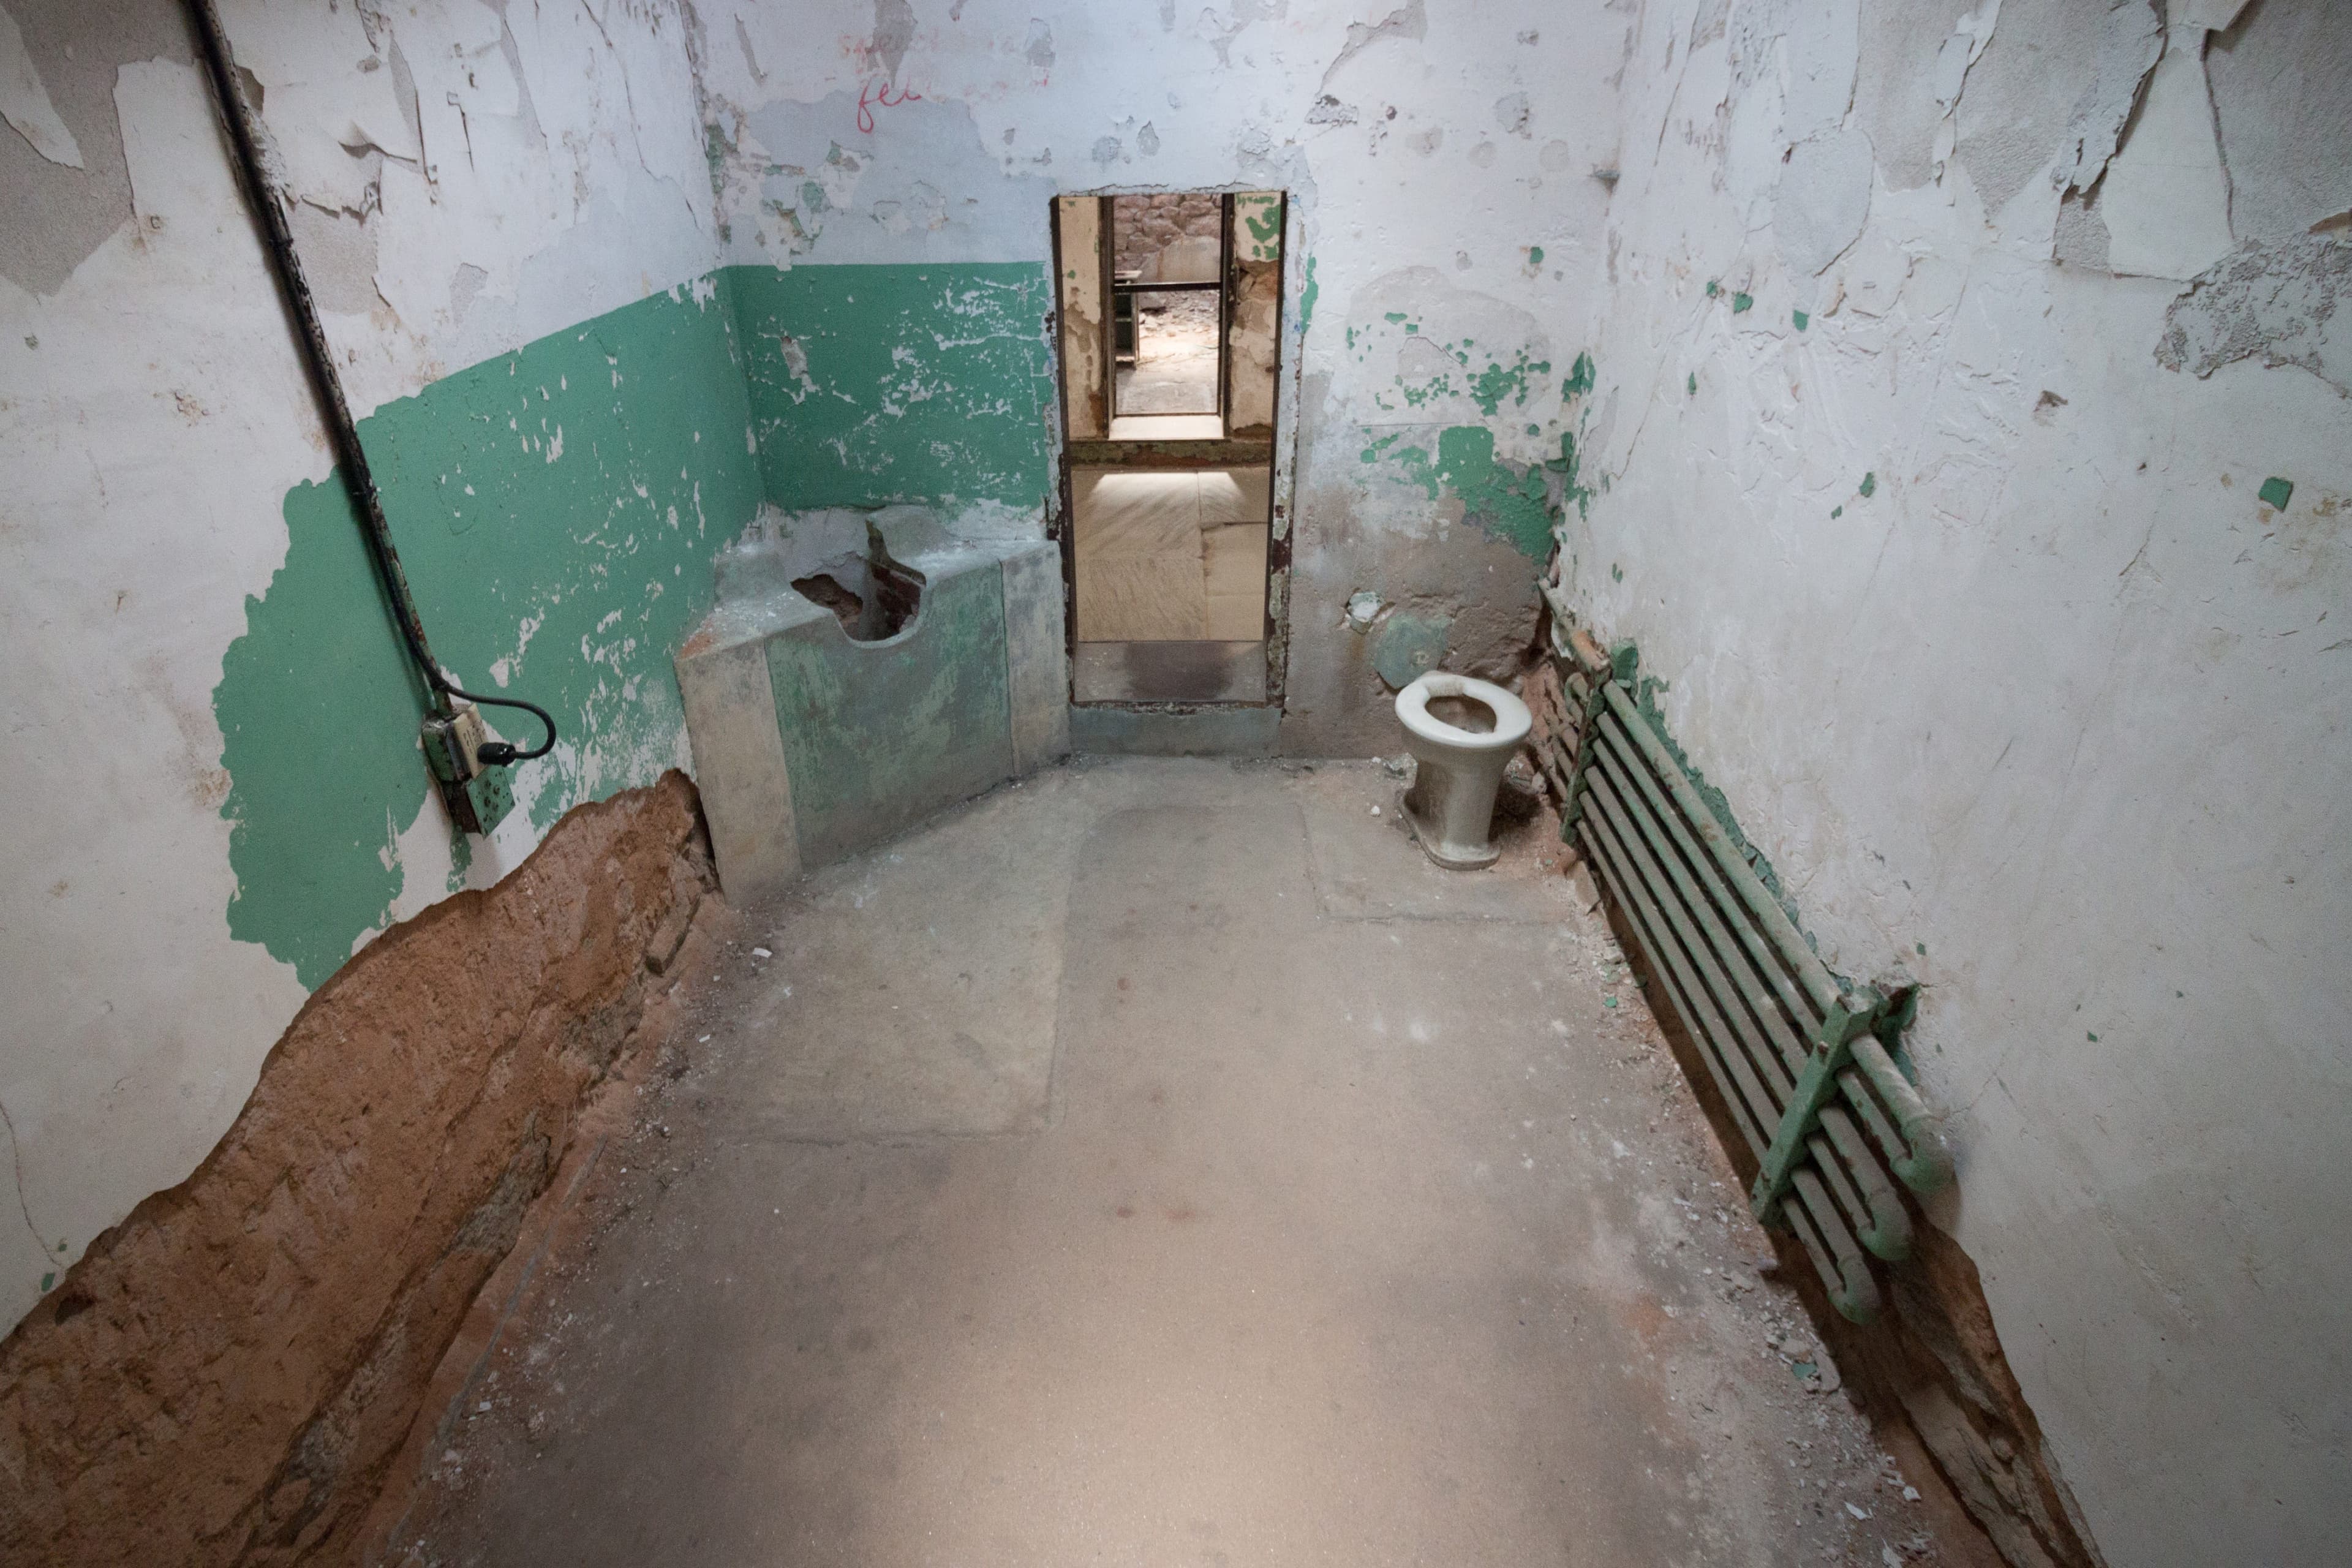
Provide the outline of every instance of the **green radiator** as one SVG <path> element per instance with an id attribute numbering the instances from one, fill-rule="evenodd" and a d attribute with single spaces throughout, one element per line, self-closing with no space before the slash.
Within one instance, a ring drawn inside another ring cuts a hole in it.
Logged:
<path id="1" fill-rule="evenodd" d="M 1749 1197 L 1759 1220 L 1791 1230 L 1811 1258 L 1836 1308 L 1856 1322 L 1874 1318 L 1881 1299 L 1869 1258 L 1900 1261 L 1909 1253 L 1913 1224 L 1895 1180 L 1920 1194 L 1942 1186 L 1952 1173 L 1936 1119 L 1890 1054 L 1907 1012 L 1872 988 L 1847 984 L 1828 971 L 1706 801 L 1633 689 L 1636 658 L 1631 643 L 1603 652 L 1580 630 L 1558 655 L 1568 722 L 1546 769 L 1565 790 L 1562 837 L 1580 847 L 1641 949 L 1649 971 L 1692 1039 L 1760 1168 Z"/>

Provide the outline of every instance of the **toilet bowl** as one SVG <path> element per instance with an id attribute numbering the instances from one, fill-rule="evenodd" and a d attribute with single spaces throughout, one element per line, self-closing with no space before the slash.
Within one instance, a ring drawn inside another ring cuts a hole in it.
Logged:
<path id="1" fill-rule="evenodd" d="M 1412 681 L 1397 695 L 1396 711 L 1417 764 L 1415 778 L 1403 801 L 1403 814 L 1417 840 L 1433 863 L 1450 868 L 1477 868 L 1492 864 L 1500 853 L 1490 837 L 1496 800 L 1507 763 L 1531 730 L 1531 716 L 1525 703 L 1497 684 L 1433 670 Z"/>

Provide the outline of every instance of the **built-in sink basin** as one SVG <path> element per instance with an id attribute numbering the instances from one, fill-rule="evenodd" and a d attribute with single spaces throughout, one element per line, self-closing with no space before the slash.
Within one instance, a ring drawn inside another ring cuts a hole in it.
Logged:
<path id="1" fill-rule="evenodd" d="M 1059 551 L 1050 541 L 964 542 L 949 535 L 927 509 L 902 505 L 871 511 L 838 508 L 789 516 L 772 511 L 717 561 L 715 606 L 677 659 L 695 767 L 723 884 L 732 899 L 763 893 L 1058 756 L 1067 750 L 1067 687 Z"/>

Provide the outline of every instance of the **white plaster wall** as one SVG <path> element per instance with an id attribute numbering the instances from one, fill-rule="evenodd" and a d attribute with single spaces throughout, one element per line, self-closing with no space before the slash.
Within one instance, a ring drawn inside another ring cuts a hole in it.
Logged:
<path id="1" fill-rule="evenodd" d="M 0 987 L 11 1000 L 0 1036 L 0 1098 L 12 1146 L 0 1215 L 0 1317 L 13 1322 L 100 1231 L 194 1167 L 241 1107 L 267 1051 L 306 995 L 289 967 L 229 939 L 224 912 L 235 890 L 220 805 L 228 786 L 210 699 L 226 647 L 244 630 L 244 595 L 263 592 L 286 547 L 277 503 L 289 485 L 325 471 L 324 436 L 306 395 L 279 309 L 217 142 L 203 79 L 191 64 L 160 59 L 123 65 L 116 96 L 135 208 L 55 293 L 36 296 L 0 278 L 0 635 L 9 832 L 0 842 Z"/>
<path id="2" fill-rule="evenodd" d="M 300 198 L 299 245 L 339 352 L 354 415 L 575 322 L 695 279 L 710 268 L 712 186 L 697 121 L 684 17 L 676 5 L 494 5 L 474 0 L 323 8 L 307 0 L 226 0 L 221 8 L 240 62 L 263 86 L 263 113 L 287 186 Z"/>
<path id="3" fill-rule="evenodd" d="M 2268 277 L 2252 354 L 2200 375 L 2157 362 L 2175 299 L 2217 252 L 2322 224 L 2352 203 L 2342 160 L 2298 150 L 2300 186 L 2282 178 L 2277 116 L 2338 149 L 2352 90 L 2315 66 L 2243 72 L 2219 121 L 2253 127 L 2231 179 L 2267 200 L 2232 230 L 2195 9 L 2080 5 L 1654 3 L 1644 6 L 1625 82 L 1624 174 L 1610 220 L 1593 439 L 1603 492 L 1565 537 L 1571 594 L 1605 635 L 1637 638 L 1673 729 L 1779 870 L 1833 966 L 1858 978 L 1915 977 L 1927 987 L 1913 1045 L 1929 1097 L 1950 1111 L 1960 1179 L 1938 1215 L 1977 1260 L 2006 1351 L 2099 1547 L 2114 1565 L 2338 1562 L 2351 1531 L 2351 1202 L 2334 1175 L 2352 1138 L 2352 982 L 2337 951 L 2352 922 L 2347 661 L 2352 658 L 2347 396 L 2316 371 L 2342 363 L 2325 267 L 2304 253 Z M 2210 58 L 2309 59 L 2312 26 L 2322 0 L 2266 0 L 2211 43 Z M 2140 114 L 2088 216 L 2053 176 L 2095 176 L 2162 47 L 2187 101 Z M 2256 499 L 2272 475 L 2295 483 L 2284 511 Z M 2220 288 L 2210 278 L 2179 307 L 2194 322 Z"/>
<path id="4" fill-rule="evenodd" d="M 235 893 L 213 692 L 226 651 L 287 553 L 284 495 L 332 466 L 264 258 L 239 197 L 178 5 L 166 0 L 1 0 L 0 42 L 27 70 L 1 70 L 0 208 L 59 230 L 1 250 L 26 278 L 0 272 L 0 660 L 12 675 L 0 695 L 9 834 L 0 847 L 0 1321 L 13 1322 L 100 1232 L 195 1168 L 242 1107 L 270 1047 L 306 997 L 290 967 L 229 936 L 225 912 Z M 711 187 L 697 127 L 682 17 L 675 6 L 426 0 L 395 8 L 232 0 L 223 6 L 240 59 L 263 84 L 268 124 L 304 206 L 297 234 L 359 414 L 447 373 L 709 269 Z M 399 838 L 409 885 L 394 913 L 409 915 L 447 888 L 447 831 L 420 768 L 414 821 Z M 471 869 L 492 879 L 532 847 L 520 813 Z M 113 72 L 110 94 L 90 86 L 94 60 Z M 58 258 L 79 224 L 91 248 Z"/>

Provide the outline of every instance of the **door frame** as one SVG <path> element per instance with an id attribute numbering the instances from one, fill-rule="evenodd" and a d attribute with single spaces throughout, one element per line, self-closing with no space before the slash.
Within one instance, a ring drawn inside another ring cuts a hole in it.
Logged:
<path id="1" fill-rule="evenodd" d="M 1266 694 L 1264 702 L 1096 702 L 1084 706 L 1163 712 L 1286 707 L 1289 645 L 1288 616 L 1293 555 L 1292 521 L 1297 441 L 1296 400 L 1288 395 L 1300 373 L 1300 345 L 1291 341 L 1291 295 L 1301 284 L 1298 209 L 1286 188 L 1235 184 L 1203 191 L 1222 196 L 1219 414 L 1221 424 L 1230 421 L 1232 312 L 1237 295 L 1234 281 L 1234 197 L 1270 192 L 1279 197 L 1281 243 L 1272 338 L 1275 354 L 1271 432 L 1265 439 L 1109 439 L 1117 368 L 1112 284 L 1116 256 L 1113 197 L 1169 194 L 1163 189 L 1101 189 L 1058 193 L 1046 203 L 1053 290 L 1046 326 L 1057 415 L 1055 512 L 1046 523 L 1062 556 L 1066 668 L 1074 707 L 1076 640 L 1075 530 L 1072 471 L 1076 467 L 1202 468 L 1265 466 L 1270 478 L 1264 620 Z M 1062 337 L 1065 262 L 1058 203 L 1088 195 L 1099 198 L 1097 266 L 1102 303 L 1100 362 L 1104 367 L 1104 438 L 1073 439 Z"/>

